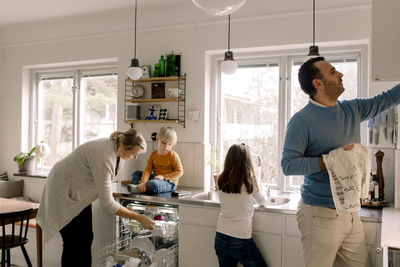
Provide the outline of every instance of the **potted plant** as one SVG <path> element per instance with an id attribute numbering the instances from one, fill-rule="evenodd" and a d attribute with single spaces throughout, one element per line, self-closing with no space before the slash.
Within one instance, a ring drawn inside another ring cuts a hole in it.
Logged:
<path id="1" fill-rule="evenodd" d="M 13 160 L 17 162 L 18 163 L 19 171 L 20 174 L 30 174 L 34 173 L 35 169 L 35 161 L 38 162 L 41 160 L 35 155 L 36 147 L 35 145 L 29 152 L 21 152 L 14 156 Z"/>
<path id="2" fill-rule="evenodd" d="M 217 148 L 213 147 L 207 160 L 207 163 L 211 168 L 213 172 L 214 183 L 215 185 L 215 190 L 217 190 L 217 179 L 221 172 L 222 166 L 219 153 Z"/>

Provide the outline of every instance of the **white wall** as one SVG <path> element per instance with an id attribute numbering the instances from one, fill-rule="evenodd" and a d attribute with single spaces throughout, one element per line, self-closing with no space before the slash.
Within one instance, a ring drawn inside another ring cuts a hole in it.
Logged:
<path id="1" fill-rule="evenodd" d="M 14 25 L 0 29 L 0 123 L 1 127 L 0 150 L 0 171 L 7 170 L 10 175 L 17 171 L 17 165 L 11 159 L 22 147 L 27 149 L 27 135 L 29 128 L 26 111 L 29 98 L 29 68 L 41 65 L 117 58 L 119 78 L 118 109 L 118 129 L 125 129 L 129 127 L 123 123 L 124 83 L 126 69 L 133 55 L 133 18 L 130 10 L 117 10 L 110 12 Z M 205 84 L 205 74 L 212 63 L 205 56 L 219 52 L 222 56 L 226 48 L 226 18 L 207 16 L 188 4 L 173 7 L 163 6 L 157 9 L 139 11 L 137 43 L 137 56 L 142 64 L 155 64 L 160 55 L 172 51 L 182 52 L 182 70 L 187 73 L 187 110 L 198 110 L 200 114 L 199 123 L 188 123 L 185 129 L 179 125 L 172 125 L 177 130 L 179 142 L 176 149 L 182 158 L 185 174 L 179 185 L 200 187 L 204 187 L 206 148 L 208 144 L 208 127 L 204 123 L 209 115 L 209 92 L 203 91 L 211 84 Z M 260 6 L 259 10 L 251 15 L 245 8 L 242 15 L 232 16 L 231 23 L 231 46 L 236 56 L 253 48 L 266 49 L 271 46 L 302 45 L 306 54 L 311 38 L 311 14 L 307 12 L 286 13 L 281 15 L 268 15 L 262 11 L 269 10 L 267 6 Z M 368 40 L 370 35 L 370 6 L 361 6 L 348 9 L 323 10 L 318 14 L 317 41 L 329 44 L 333 42 Z M 39 200 L 45 179 L 26 178 L 26 194 Z M 158 130 L 159 124 L 137 124 L 136 126 L 149 142 L 151 133 Z M 136 167 L 133 160 L 126 172 L 126 176 Z M 143 156 L 137 163 L 142 167 L 146 160 Z M 257 2 L 262 5 L 263 0 Z M 21 133 L 25 135 L 22 139 Z"/>
<path id="2" fill-rule="evenodd" d="M 133 55 L 133 32 L 129 30 L 132 18 L 127 10 L 118 10 L 113 12 L 67 18 L 51 21 L 43 21 L 11 26 L 0 30 L 0 50 L 3 54 L 3 80 L 1 84 L 0 119 L 2 130 L 0 161 L 0 170 L 5 169 L 10 173 L 15 172 L 17 167 L 12 160 L 12 156 L 18 152 L 27 140 L 26 138 L 20 139 L 21 133 L 27 134 L 29 126 L 26 115 L 21 110 L 27 108 L 28 78 L 22 79 L 23 69 L 34 66 L 64 62 L 78 62 L 109 58 L 117 58 L 119 75 L 118 126 L 121 130 L 128 127 L 123 123 L 123 103 L 125 71 Z M 172 51 L 182 52 L 182 70 L 188 74 L 187 83 L 187 110 L 200 110 L 200 119 L 198 123 L 188 123 L 185 129 L 179 125 L 172 126 L 178 131 L 179 144 L 177 148 L 190 151 L 192 145 L 200 145 L 209 142 L 203 126 L 206 102 L 204 89 L 205 53 L 211 50 L 220 50 L 221 56 L 226 48 L 226 18 L 202 16 L 200 21 L 177 25 L 172 21 L 158 21 L 159 28 L 154 26 L 159 10 L 152 10 L 140 16 L 151 28 L 138 27 L 137 54 L 141 64 L 154 64 L 160 55 Z M 231 27 L 231 45 L 235 54 L 256 47 L 261 49 L 271 46 L 304 44 L 305 53 L 311 38 L 310 13 L 300 13 L 284 14 L 280 16 L 265 16 L 232 18 Z M 362 40 L 369 39 L 370 31 L 370 8 L 363 6 L 346 10 L 321 11 L 317 27 L 317 41 L 326 43 L 353 40 Z M 156 124 L 137 124 L 136 126 L 149 141 L 150 135 L 160 127 Z M 200 166 L 197 179 L 203 179 L 204 175 L 202 171 L 203 162 L 190 159 L 184 169 L 191 169 Z M 199 148 L 199 159 L 205 158 L 203 149 Z M 193 180 L 186 185 L 194 185 Z M 147 21 L 150 15 L 153 20 Z M 213 21 L 207 23 L 208 18 Z M 189 144 L 188 148 L 183 144 Z"/>
<path id="3" fill-rule="evenodd" d="M 29 128 L 27 112 L 29 100 L 29 69 L 33 67 L 68 62 L 72 63 L 117 58 L 119 78 L 118 109 L 118 129 L 124 129 L 129 127 L 123 123 L 124 83 L 126 69 L 133 55 L 133 22 L 129 10 L 115 10 L 117 11 L 15 25 L 0 29 L 0 52 L 3 56 L 1 65 L 3 77 L 0 87 L 1 92 L 0 109 L 0 121 L 2 128 L 0 159 L 0 170 L 6 169 L 10 174 L 15 172 L 17 168 L 11 157 L 20 151 L 21 147 L 27 149 Z M 208 88 L 208 84 L 204 84 L 206 70 L 210 66 L 205 64 L 206 54 L 218 53 L 222 55 L 226 48 L 226 18 L 208 16 L 196 9 L 191 9 L 183 5 L 182 9 L 177 8 L 169 10 L 145 10 L 139 14 L 138 26 L 137 55 L 141 64 L 155 64 L 160 55 L 171 51 L 182 52 L 182 70 L 187 73 L 187 110 L 200 110 L 200 120 L 196 123 L 187 122 L 186 129 L 179 125 L 172 125 L 178 132 L 178 142 L 177 149 L 184 161 L 185 176 L 180 185 L 201 187 L 205 185 L 204 159 L 207 155 L 205 147 L 208 142 L 208 128 L 204 124 L 209 115 L 207 94 L 203 88 Z M 236 56 L 255 48 L 262 50 L 269 47 L 294 46 L 304 46 L 305 53 L 311 39 L 311 17 L 309 11 L 276 15 L 266 15 L 231 17 L 231 46 Z M 329 44 L 334 42 L 368 40 L 370 35 L 370 6 L 360 6 L 346 9 L 323 10 L 319 12 L 316 34 L 318 43 Z M 159 124 L 137 124 L 136 126 L 149 142 L 151 133 L 158 130 Z M 195 155 L 190 151 L 196 151 Z"/>

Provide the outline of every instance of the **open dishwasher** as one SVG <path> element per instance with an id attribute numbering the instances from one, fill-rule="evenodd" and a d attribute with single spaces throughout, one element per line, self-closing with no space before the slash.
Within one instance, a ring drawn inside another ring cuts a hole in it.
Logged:
<path id="1" fill-rule="evenodd" d="M 111 267 L 116 266 L 124 266 L 129 267 L 133 266 L 148 267 L 178 267 L 178 225 L 179 221 L 178 206 L 166 204 L 151 203 L 133 200 L 120 199 L 120 204 L 138 213 L 146 215 L 155 220 L 155 228 L 152 230 L 147 230 L 142 227 L 139 222 L 117 216 L 115 222 L 115 241 L 105 246 L 100 253 L 100 261 L 101 266 Z"/>

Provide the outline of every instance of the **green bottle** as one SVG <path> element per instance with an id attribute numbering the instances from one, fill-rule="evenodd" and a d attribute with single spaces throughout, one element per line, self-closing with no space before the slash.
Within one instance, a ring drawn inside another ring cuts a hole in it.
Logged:
<path id="1" fill-rule="evenodd" d="M 159 63 L 157 63 L 155 64 L 154 77 L 160 77 L 160 67 Z"/>
<path id="2" fill-rule="evenodd" d="M 165 75 L 165 62 L 164 57 L 162 54 L 159 60 L 160 72 L 160 77 L 166 76 Z"/>
<path id="3" fill-rule="evenodd" d="M 166 60 L 166 76 L 176 76 L 175 56 L 174 54 L 168 54 Z"/>

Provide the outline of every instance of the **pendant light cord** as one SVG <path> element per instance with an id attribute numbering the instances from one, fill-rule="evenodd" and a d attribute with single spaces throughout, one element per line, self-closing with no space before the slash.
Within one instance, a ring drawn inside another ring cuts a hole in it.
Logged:
<path id="1" fill-rule="evenodd" d="M 315 0 L 313 0 L 313 46 L 315 46 Z"/>
<path id="2" fill-rule="evenodd" d="M 230 50 L 230 14 L 228 14 L 228 53 Z"/>
<path id="3" fill-rule="evenodd" d="M 137 15 L 137 0 L 135 0 L 135 18 L 134 22 L 135 20 L 134 27 L 134 57 L 136 60 L 136 31 Z"/>

